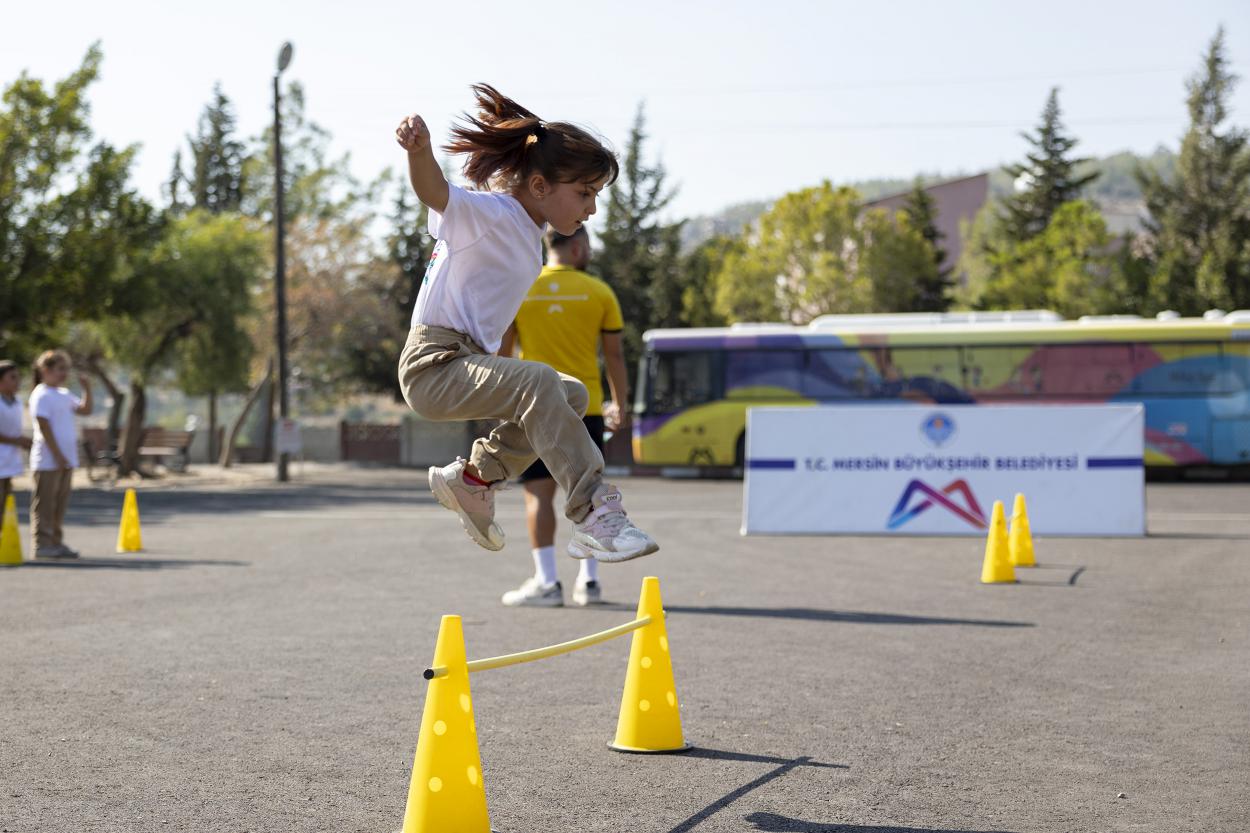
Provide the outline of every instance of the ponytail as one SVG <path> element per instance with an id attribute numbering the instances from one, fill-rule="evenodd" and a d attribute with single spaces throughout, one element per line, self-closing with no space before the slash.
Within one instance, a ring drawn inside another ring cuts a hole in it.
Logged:
<path id="1" fill-rule="evenodd" d="M 478 188 L 496 187 L 505 190 L 514 187 L 537 172 L 550 182 L 613 182 L 620 171 L 613 153 L 598 139 L 583 129 L 565 122 L 546 122 L 487 83 L 472 86 L 477 103 L 478 115 L 465 114 L 463 123 L 452 128 L 452 140 L 443 147 L 448 153 L 468 155 L 463 167 L 466 178 Z"/>

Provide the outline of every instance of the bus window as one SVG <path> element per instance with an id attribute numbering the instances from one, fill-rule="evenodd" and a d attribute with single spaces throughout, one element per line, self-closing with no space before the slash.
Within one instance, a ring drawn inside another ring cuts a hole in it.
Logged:
<path id="1" fill-rule="evenodd" d="M 1040 361 L 1042 381 L 1041 392 L 1042 396 L 1082 396 L 1105 397 L 1132 392 L 1134 375 L 1133 345 L 1126 343 L 1105 343 L 1101 344 L 1047 345 L 1040 349 Z"/>
<path id="2" fill-rule="evenodd" d="M 815 399 L 859 398 L 869 396 L 869 392 L 877 387 L 878 373 L 862 352 L 855 349 L 823 349 L 809 351 L 807 370 L 803 377 L 802 394 Z"/>
<path id="3" fill-rule="evenodd" d="M 799 350 L 737 350 L 731 349 L 725 352 L 725 395 L 726 399 L 796 398 L 800 396 L 804 354 Z"/>
<path id="4" fill-rule="evenodd" d="M 707 403 L 716 398 L 715 380 L 718 376 L 715 372 L 717 354 L 709 351 L 691 352 L 658 352 L 651 355 L 650 398 L 651 410 L 656 413 L 673 413 L 692 406 Z"/>
<path id="5" fill-rule="evenodd" d="M 875 395 L 940 403 L 955 403 L 968 401 L 964 388 L 962 361 L 959 347 L 906 347 L 902 348 L 881 348 L 876 351 L 882 380 Z"/>
<path id="6" fill-rule="evenodd" d="M 1037 394 L 1041 387 L 1041 369 L 1034 359 L 1037 349 L 1033 346 L 1010 346 L 989 345 L 965 347 L 964 352 L 965 377 L 968 391 L 977 399 L 999 397 L 1032 396 Z"/>
<path id="7" fill-rule="evenodd" d="M 1225 394 L 1241 389 L 1241 382 L 1235 375 L 1229 373 L 1219 343 L 1143 343 L 1136 345 L 1135 358 L 1136 392 L 1142 395 L 1174 395 L 1201 396 Z"/>

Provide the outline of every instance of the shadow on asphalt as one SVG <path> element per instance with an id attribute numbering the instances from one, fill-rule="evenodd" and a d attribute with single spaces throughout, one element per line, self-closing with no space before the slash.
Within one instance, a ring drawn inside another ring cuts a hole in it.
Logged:
<path id="1" fill-rule="evenodd" d="M 227 560 L 188 559 L 182 560 L 171 560 L 136 558 L 94 558 L 85 557 L 71 560 L 33 560 L 23 562 L 22 567 L 61 569 L 110 569 L 143 571 L 202 566 L 229 566 L 233 567 L 250 566 L 250 562 Z"/>
<path id="2" fill-rule="evenodd" d="M 716 813 L 753 791 L 799 767 L 807 767 L 849 769 L 846 765 L 815 762 L 809 756 L 802 756 L 791 759 L 694 747 L 685 753 L 682 757 L 753 762 L 776 763 L 780 765 L 756 779 L 739 787 L 723 796 L 669 830 L 668 833 L 685 833 L 692 830 Z"/>
<path id="3" fill-rule="evenodd" d="M 751 830 L 767 833 L 979 833 L 961 828 L 919 828 L 913 827 L 817 823 L 766 812 L 755 812 L 743 818 L 754 825 Z M 1006 833 L 1006 831 L 984 831 L 980 833 Z"/>
<path id="4" fill-rule="evenodd" d="M 143 524 L 172 522 L 181 515 L 232 514 L 247 512 L 314 512 L 322 510 L 344 511 L 360 505 L 392 506 L 398 511 L 413 507 L 435 504 L 434 498 L 424 489 L 424 478 L 414 476 L 411 490 L 373 485 L 298 485 L 291 488 L 245 488 L 234 490 L 204 490 L 185 488 L 139 492 L 138 497 Z M 88 526 L 115 525 L 120 520 L 124 491 L 86 488 L 73 491 L 66 520 L 68 524 Z M 17 498 L 21 523 L 28 523 L 29 492 L 21 492 Z"/>
<path id="5" fill-rule="evenodd" d="M 790 619 L 814 621 L 867 624 L 906 625 L 952 625 L 1009 628 L 1034 627 L 1034 623 L 1029 622 L 931 617 L 882 613 L 796 608 L 722 607 L 717 606 L 705 607 L 673 606 L 665 605 L 665 611 L 671 614 L 691 614 Z"/>
<path id="6" fill-rule="evenodd" d="M 1017 584 L 1029 586 L 1047 586 L 1066 587 L 1075 586 L 1079 577 L 1088 569 L 1083 565 L 1079 566 L 1039 562 L 1031 567 L 1017 567 Z M 1062 570 L 1071 571 L 1069 576 L 1063 580 L 1032 580 L 1020 577 L 1031 574 L 1040 574 L 1047 569 L 1052 570 Z"/>

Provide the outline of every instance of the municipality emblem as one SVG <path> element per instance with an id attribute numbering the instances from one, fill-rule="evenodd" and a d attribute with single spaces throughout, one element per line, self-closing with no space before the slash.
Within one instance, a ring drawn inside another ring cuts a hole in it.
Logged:
<path id="1" fill-rule="evenodd" d="M 925 439 L 935 447 L 940 448 L 953 438 L 956 433 L 956 426 L 954 420 L 947 414 L 938 412 L 932 414 L 922 422 L 921 430 Z"/>

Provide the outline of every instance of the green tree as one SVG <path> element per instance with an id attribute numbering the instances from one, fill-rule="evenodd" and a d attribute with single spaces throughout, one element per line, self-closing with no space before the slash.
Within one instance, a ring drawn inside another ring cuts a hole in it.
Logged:
<path id="1" fill-rule="evenodd" d="M 947 253 L 941 245 L 943 235 L 936 225 L 937 216 L 936 201 L 923 187 L 921 180 L 917 178 L 905 203 L 903 211 L 911 227 L 919 232 L 930 248 L 931 265 L 919 270 L 916 275 L 916 295 L 909 311 L 926 312 L 941 312 L 947 310 L 950 304 L 950 293 L 954 283 L 950 266 L 946 265 Z"/>
<path id="2" fill-rule="evenodd" d="M 755 229 L 747 234 L 741 246 L 728 250 L 715 276 L 717 312 L 729 321 L 785 321 L 802 324 L 821 314 L 869 312 L 872 308 L 872 286 L 858 268 L 857 259 L 863 243 L 859 219 L 859 196 L 851 188 L 834 188 L 827 180 L 818 186 L 787 194 L 760 218 Z"/>
<path id="3" fill-rule="evenodd" d="M 236 137 L 236 120 L 231 103 L 217 84 L 213 91 L 213 97 L 202 113 L 196 135 L 188 138 L 193 166 L 189 186 L 192 207 L 215 213 L 240 210 L 245 189 L 244 172 L 246 157 L 245 144 Z M 175 166 L 179 168 L 180 157 L 176 157 Z"/>
<path id="4" fill-rule="evenodd" d="M 1058 99 L 1058 88 L 1053 88 L 1049 94 L 1035 135 L 1021 134 L 1033 149 L 1026 154 L 1025 161 L 1005 168 L 1018 189 L 1002 201 L 1002 217 L 1007 239 L 1013 242 L 1022 242 L 1042 232 L 1060 206 L 1080 197 L 1083 189 L 1097 177 L 1097 173 L 1078 174 L 1075 168 L 1088 160 L 1070 158 L 1070 154 L 1077 144 L 1077 140 L 1065 134 Z"/>
<path id="5" fill-rule="evenodd" d="M 682 276 L 681 317 L 682 324 L 693 327 L 709 327 L 724 326 L 727 322 L 716 306 L 716 277 L 730 253 L 742 245 L 740 236 L 716 235 L 701 243 L 683 257 L 680 271 Z"/>
<path id="6" fill-rule="evenodd" d="M 628 138 L 619 180 L 609 189 L 604 227 L 599 236 L 600 248 L 595 257 L 595 268 L 614 290 L 622 306 L 627 364 L 631 365 L 641 353 L 641 333 L 650 327 L 679 325 L 681 318 L 683 289 L 680 273 L 680 224 L 667 223 L 661 216 L 675 194 L 666 186 L 667 174 L 662 164 L 647 165 L 644 161 L 646 135 L 644 109 L 640 104 Z"/>
<path id="7" fill-rule="evenodd" d="M 1060 206 L 1043 232 L 1011 248 L 1002 247 L 992 256 L 987 269 L 969 274 L 976 307 L 984 309 L 1052 309 L 1067 317 L 1125 311 L 1126 284 L 1122 264 L 1098 209 L 1087 201 L 1077 200 Z M 980 237 L 986 233 L 983 221 L 973 237 Z"/>
<path id="8" fill-rule="evenodd" d="M 387 183 L 395 182 L 395 195 L 389 217 L 390 231 L 386 239 L 386 254 L 361 274 L 366 291 L 381 301 L 383 315 L 361 322 L 363 328 L 347 346 L 347 361 L 351 374 L 365 390 L 391 394 L 398 401 L 403 400 L 396 372 L 396 361 L 402 349 L 425 270 L 435 242 L 427 231 L 428 211 L 412 194 L 408 182 L 387 175 Z"/>
<path id="9" fill-rule="evenodd" d="M 910 312 L 944 310 L 943 285 L 933 246 L 905 209 L 892 213 L 880 209 L 866 211 L 860 219 L 862 248 L 858 258 L 858 268 L 871 287 L 872 309 L 877 312 Z"/>
<path id="10" fill-rule="evenodd" d="M 253 288 L 265 264 L 264 235 L 253 223 L 234 213 L 212 214 L 194 211 L 169 223 L 163 238 L 147 255 L 141 271 L 144 302 L 141 308 L 109 320 L 100 328 L 113 357 L 130 372 L 130 404 L 127 417 L 121 467 L 123 475 L 135 470 L 145 417 L 147 387 L 164 373 L 173 370 L 183 384 L 194 389 L 204 378 L 220 379 L 221 368 L 206 367 L 201 350 L 208 340 L 233 343 L 238 351 L 213 349 L 214 362 L 223 362 L 242 351 L 243 327 L 251 307 Z"/>
<path id="11" fill-rule="evenodd" d="M 1209 308 L 1250 308 L 1250 151 L 1245 130 L 1227 126 L 1228 102 L 1237 81 L 1229 66 L 1223 27 L 1219 28 L 1204 56 L 1202 69 L 1187 82 L 1190 125 L 1182 141 L 1173 178 L 1144 168 L 1138 174 L 1150 215 L 1149 228 L 1153 250 L 1149 255 L 1149 298 L 1157 308 L 1172 308 L 1184 314 L 1198 314 Z"/>
<path id="12" fill-rule="evenodd" d="M 0 353 L 25 360 L 64 337 L 68 320 L 92 320 L 126 311 L 141 299 L 134 282 L 137 257 L 160 233 L 160 217 L 128 183 L 135 148 L 117 149 L 103 141 L 92 145 L 87 90 L 98 76 L 102 56 L 98 46 L 90 48 L 78 70 L 50 87 L 24 74 L 4 90 L 0 106 Z"/>

